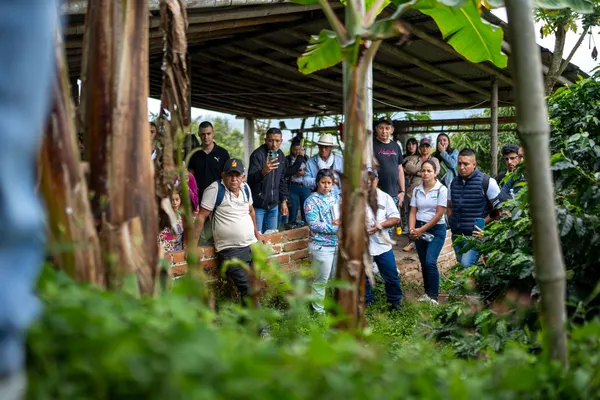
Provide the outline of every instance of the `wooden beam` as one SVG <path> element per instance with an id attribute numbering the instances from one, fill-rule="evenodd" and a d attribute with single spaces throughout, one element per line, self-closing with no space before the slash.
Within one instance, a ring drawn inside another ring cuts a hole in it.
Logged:
<path id="1" fill-rule="evenodd" d="M 282 70 L 299 75 L 303 75 L 296 68 L 282 62 L 273 60 L 269 58 L 246 50 L 238 46 L 228 46 L 228 49 L 234 52 L 267 64 Z M 324 77 L 314 73 L 305 76 L 309 78 L 338 88 L 343 89 L 343 84 L 341 78 L 339 81 Z M 385 98 L 405 106 L 412 106 L 413 103 L 385 94 L 379 92 L 378 97 Z"/>
<path id="2" fill-rule="evenodd" d="M 200 91 L 206 84 L 214 90 L 220 87 L 221 89 L 226 88 L 232 91 L 229 94 L 221 96 L 209 94 L 209 97 L 216 97 L 244 99 L 260 104 L 266 104 L 271 107 L 274 103 L 267 103 L 261 100 L 262 99 L 261 95 L 253 93 L 249 95 L 242 92 L 247 91 L 251 92 L 256 89 L 248 85 L 242 85 L 233 82 L 229 82 L 223 79 L 212 78 L 204 75 L 199 77 L 199 81 L 197 86 Z M 282 105 L 280 105 L 282 100 L 277 101 L 277 106 L 282 108 L 284 110 L 292 110 L 306 112 L 318 112 L 323 111 L 317 107 L 313 107 L 304 103 L 306 99 L 302 96 L 296 95 L 291 92 L 280 92 L 277 94 L 267 94 L 266 97 L 271 98 L 289 100 Z M 294 101 L 290 103 L 291 96 L 294 96 Z"/>
<path id="3" fill-rule="evenodd" d="M 475 117 L 471 118 L 440 119 L 432 120 L 420 120 L 412 121 L 404 120 L 400 121 L 403 125 L 411 127 L 438 127 L 461 126 L 470 126 L 474 127 L 481 126 L 487 126 L 491 125 L 491 118 L 479 117 Z M 516 117 L 512 116 L 507 116 L 505 117 L 499 117 L 497 122 L 501 125 L 516 124 Z"/>
<path id="4" fill-rule="evenodd" d="M 487 90 L 457 77 L 452 74 L 431 65 L 427 62 L 405 51 L 386 43 L 382 43 L 381 48 L 385 51 L 405 61 L 407 61 L 417 66 L 422 69 L 442 78 L 450 81 L 458 85 L 481 95 L 482 96 L 476 96 L 481 99 L 485 99 L 489 98 L 489 94 Z"/>
<path id="5" fill-rule="evenodd" d="M 492 176 L 496 176 L 498 173 L 498 160 L 497 156 L 498 152 L 498 85 L 496 77 L 492 75 L 491 82 L 491 127 L 491 172 Z"/>
<path id="6" fill-rule="evenodd" d="M 384 73 L 386 75 L 409 81 L 415 83 L 446 95 L 462 102 L 469 102 L 473 100 L 466 96 L 465 96 L 436 84 L 428 80 L 411 75 L 407 73 L 398 71 L 397 69 L 386 66 L 379 63 L 374 63 L 373 68 Z M 309 36 L 304 33 L 293 31 L 291 31 L 286 33 L 288 33 L 295 37 L 308 41 Z"/>
<path id="7" fill-rule="evenodd" d="M 402 89 L 388 85 L 375 81 L 372 87 L 381 88 L 400 95 L 414 98 L 426 104 L 444 104 L 442 101 L 418 94 L 417 92 Z M 261 46 L 270 48 L 283 54 L 285 54 L 295 59 L 299 58 L 303 54 L 301 52 L 284 47 L 263 39 L 258 38 L 252 40 Z M 330 69 L 341 74 L 342 74 L 342 70 L 340 66 L 335 66 Z"/>
<path id="8" fill-rule="evenodd" d="M 409 23 L 403 22 L 404 26 L 407 27 L 412 34 L 429 43 L 449 53 L 457 56 L 467 61 L 469 61 L 453 49 L 449 44 L 442 40 L 434 37 L 413 25 Z M 505 82 L 512 85 L 512 79 L 500 71 L 492 67 L 485 63 L 471 63 L 472 66 L 488 74 L 492 75 Z"/>

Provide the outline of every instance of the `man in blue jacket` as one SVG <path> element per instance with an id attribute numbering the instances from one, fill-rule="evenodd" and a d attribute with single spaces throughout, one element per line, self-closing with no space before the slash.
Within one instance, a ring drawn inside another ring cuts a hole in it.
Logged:
<path id="1" fill-rule="evenodd" d="M 247 182 L 251 189 L 256 217 L 257 226 L 260 233 L 277 229 L 279 217 L 278 206 L 280 204 L 282 216 L 288 216 L 287 202 L 288 198 L 288 190 L 286 182 L 286 170 L 284 153 L 280 149 L 282 141 L 282 132 L 277 128 L 271 128 L 266 132 L 265 143 L 254 151 L 250 156 Z"/>
<path id="2" fill-rule="evenodd" d="M 452 182 L 448 190 L 448 200 L 447 213 L 453 241 L 460 236 L 472 236 L 475 229 L 475 221 L 479 218 L 484 218 L 487 225 L 491 220 L 489 213 L 493 206 L 492 202 L 500 195 L 500 189 L 495 179 L 477 169 L 476 155 L 472 149 L 464 149 L 459 153 L 458 162 L 458 169 L 459 175 Z M 457 261 L 465 267 L 469 267 L 478 262 L 479 253 L 474 249 L 461 253 L 466 243 L 461 243 L 454 246 Z"/>

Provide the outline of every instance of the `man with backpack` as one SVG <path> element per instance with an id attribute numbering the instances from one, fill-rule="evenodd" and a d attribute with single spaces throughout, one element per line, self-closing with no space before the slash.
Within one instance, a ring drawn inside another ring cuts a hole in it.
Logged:
<path id="1" fill-rule="evenodd" d="M 476 220 L 484 219 L 486 224 L 491 221 L 490 212 L 496 204 L 494 202 L 500 193 L 500 189 L 495 179 L 477 169 L 476 155 L 472 149 L 464 149 L 458 154 L 458 176 L 452 181 L 448 191 L 448 200 L 447 213 L 453 241 L 460 236 L 472 236 L 475 230 Z M 471 249 L 461 254 L 461 250 L 466 246 L 465 242 L 453 246 L 458 262 L 465 267 L 469 267 L 478 262 L 479 254 L 475 249 Z"/>
<path id="2" fill-rule="evenodd" d="M 245 172 L 242 161 L 238 159 L 230 159 L 224 164 L 222 179 L 214 182 L 206 188 L 203 194 L 199 213 L 195 223 L 195 232 L 201 232 L 208 217 L 212 218 L 212 227 L 215 247 L 220 263 L 237 258 L 252 268 L 250 245 L 256 242 L 260 235 L 257 228 L 252 196 L 248 185 L 244 182 Z M 233 281 L 239 292 L 243 305 L 247 304 L 252 294 L 252 288 L 250 278 L 247 269 L 241 266 L 230 266 L 225 273 Z"/>

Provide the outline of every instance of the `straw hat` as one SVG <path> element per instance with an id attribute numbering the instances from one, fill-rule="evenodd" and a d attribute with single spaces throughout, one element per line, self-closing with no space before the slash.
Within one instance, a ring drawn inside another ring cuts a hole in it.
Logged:
<path id="1" fill-rule="evenodd" d="M 335 147 L 337 146 L 334 136 L 328 133 L 324 133 L 326 134 L 321 135 L 319 139 L 316 143 L 317 145 Z"/>

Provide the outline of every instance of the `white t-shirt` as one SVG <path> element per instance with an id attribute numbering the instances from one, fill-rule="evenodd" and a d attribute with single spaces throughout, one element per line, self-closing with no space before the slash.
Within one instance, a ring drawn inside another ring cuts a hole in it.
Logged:
<path id="1" fill-rule="evenodd" d="M 500 193 L 500 188 L 497 182 L 494 178 L 490 177 L 489 184 L 487 191 L 487 197 L 489 201 L 493 201 Z M 449 186 L 448 189 L 448 200 L 451 200 L 451 191 Z M 458 177 L 454 179 L 460 179 L 462 178 Z"/>
<path id="2" fill-rule="evenodd" d="M 215 246 L 216 251 L 219 252 L 225 249 L 237 247 L 245 247 L 257 242 L 254 232 L 254 225 L 250 213 L 250 207 L 253 203 L 251 192 L 248 188 L 248 196 L 244 187 L 247 183 L 243 183 L 240 189 L 237 197 L 225 187 L 225 192 L 223 200 L 214 213 L 212 226 Z M 215 181 L 204 190 L 202 197 L 201 207 L 209 211 L 214 209 L 218 192 L 218 186 L 220 181 Z"/>
<path id="3" fill-rule="evenodd" d="M 377 204 L 378 208 L 377 213 L 377 221 L 381 223 L 391 218 L 400 218 L 400 215 L 396 206 L 396 205 L 391 196 L 377 188 Z M 376 256 L 384 253 L 392 249 L 391 245 L 383 242 L 380 238 L 380 235 L 389 235 L 387 229 L 369 236 L 369 251 L 372 256 Z M 368 228 L 373 227 L 375 218 L 371 208 L 367 205 L 367 211 Z"/>
<path id="4" fill-rule="evenodd" d="M 418 208 L 416 216 L 417 221 L 428 222 L 435 217 L 437 206 L 447 207 L 448 193 L 448 189 L 438 181 L 436 180 L 435 186 L 426 193 L 425 193 L 424 188 L 422 183 L 415 188 L 412 196 L 410 206 Z M 445 219 L 441 218 L 436 224 L 445 224 Z"/>

